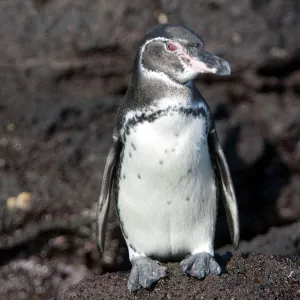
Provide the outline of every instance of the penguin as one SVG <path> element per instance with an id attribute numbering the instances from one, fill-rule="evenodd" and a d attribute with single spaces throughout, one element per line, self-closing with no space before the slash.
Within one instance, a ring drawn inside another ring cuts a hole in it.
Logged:
<path id="1" fill-rule="evenodd" d="M 214 257 L 214 240 L 218 201 L 221 197 L 224 204 L 231 237 L 234 247 L 237 248 L 239 243 L 239 225 L 238 208 L 229 168 L 218 138 L 214 121 L 207 103 L 195 85 L 193 80 L 202 74 L 230 75 L 231 70 L 227 61 L 204 50 L 203 38 L 187 27 L 181 25 L 163 24 L 155 27 L 142 41 L 137 51 L 132 78 L 123 102 L 120 106 L 110 148 L 105 166 L 97 211 L 97 247 L 101 258 L 104 250 L 104 242 L 107 219 L 110 203 L 114 200 L 121 229 L 126 242 L 132 267 L 127 284 L 129 291 L 133 292 L 143 288 L 149 288 L 159 280 L 167 275 L 167 270 L 163 263 L 170 261 L 179 261 L 182 272 L 201 280 L 209 274 L 221 274 L 221 269 Z"/>

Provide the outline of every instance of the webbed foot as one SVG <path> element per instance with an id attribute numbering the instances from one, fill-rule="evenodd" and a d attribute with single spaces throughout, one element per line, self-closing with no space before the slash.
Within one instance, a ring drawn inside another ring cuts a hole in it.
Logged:
<path id="1" fill-rule="evenodd" d="M 189 275 L 199 279 L 203 279 L 206 275 L 211 274 L 219 275 L 221 272 L 221 268 L 214 258 L 213 257 L 213 256 L 208 253 L 202 252 L 204 253 L 198 253 L 194 255 L 192 255 L 185 259 L 180 263 L 181 269 L 183 272 Z"/>
<path id="2" fill-rule="evenodd" d="M 167 268 L 158 264 L 157 262 L 150 259 L 146 257 L 138 257 L 131 261 L 132 265 L 132 269 L 130 275 L 127 286 L 130 292 L 138 291 L 141 287 L 145 288 L 149 288 L 156 282 L 160 279 L 166 276 Z"/>

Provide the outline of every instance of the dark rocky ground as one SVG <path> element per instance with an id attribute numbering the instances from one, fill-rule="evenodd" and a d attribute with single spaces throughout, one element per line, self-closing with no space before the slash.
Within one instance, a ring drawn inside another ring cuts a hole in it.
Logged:
<path id="1" fill-rule="evenodd" d="M 124 272 L 110 273 L 88 279 L 69 289 L 67 292 L 57 299 L 62 300 L 88 300 L 97 299 L 101 300 L 116 299 L 154 299 L 158 300 L 163 299 L 179 299 L 177 300 L 190 299 L 283 299 L 290 300 L 299 299 L 300 295 L 300 263 L 299 258 L 294 257 L 274 256 L 269 257 L 263 254 L 250 255 L 246 254 L 232 257 L 228 254 L 218 258 L 227 264 L 226 271 L 220 276 L 209 276 L 203 281 L 188 277 L 182 274 L 180 270 L 179 264 L 172 263 L 167 264 L 168 272 L 168 277 L 159 281 L 154 290 L 141 290 L 134 294 L 130 294 L 127 290 L 127 279 L 128 275 Z"/>
<path id="2" fill-rule="evenodd" d="M 204 36 L 208 50 L 228 59 L 234 72 L 230 78 L 205 77 L 197 82 L 213 111 L 224 149 L 231 169 L 240 209 L 242 241 L 240 249 L 244 251 L 299 255 L 300 183 L 300 118 L 300 40 L 298 36 L 300 28 L 300 6 L 297 0 L 270 0 L 266 1 L 246 0 L 219 0 L 195 1 L 162 1 L 72 0 L 12 0 L 0 2 L 0 299 L 47 299 L 58 296 L 69 286 L 88 276 L 96 275 L 106 270 L 117 270 L 128 267 L 124 259 L 126 253 L 112 210 L 108 232 L 108 241 L 103 263 L 98 260 L 95 248 L 93 222 L 105 158 L 107 153 L 117 108 L 125 93 L 130 77 L 134 52 L 141 37 L 156 24 L 166 19 L 170 22 L 185 23 Z M 228 232 L 223 212 L 221 208 L 215 245 L 222 250 L 230 250 Z M 220 289 L 229 284 L 226 276 L 219 279 Z M 246 266 L 257 266 L 252 258 Z M 273 260 L 269 257 L 267 266 L 272 266 Z"/>

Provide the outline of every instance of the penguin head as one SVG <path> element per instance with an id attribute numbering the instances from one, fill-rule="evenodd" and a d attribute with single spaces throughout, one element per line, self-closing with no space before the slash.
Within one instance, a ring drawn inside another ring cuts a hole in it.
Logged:
<path id="1" fill-rule="evenodd" d="M 191 80 L 195 79 L 199 75 L 205 73 L 210 73 L 220 75 L 230 75 L 230 67 L 227 61 L 204 50 L 204 43 L 201 37 L 186 26 L 177 25 L 163 24 L 155 27 L 145 38 L 140 47 L 137 59 L 139 66 L 139 71 L 148 74 L 155 73 L 167 75 L 172 80 L 179 83 L 184 84 Z"/>

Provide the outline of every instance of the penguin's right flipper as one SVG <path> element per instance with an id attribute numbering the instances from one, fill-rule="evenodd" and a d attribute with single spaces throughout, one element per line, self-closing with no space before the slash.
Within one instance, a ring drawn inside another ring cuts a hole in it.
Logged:
<path id="1" fill-rule="evenodd" d="M 122 145 L 120 140 L 115 133 L 113 136 L 113 142 L 108 154 L 104 171 L 103 176 L 101 190 L 97 209 L 96 220 L 96 234 L 97 246 L 98 252 L 100 257 L 102 257 L 104 250 L 105 238 L 106 226 L 109 209 L 110 203 L 113 193 L 114 178 L 116 173 L 116 166 L 119 159 Z"/>

